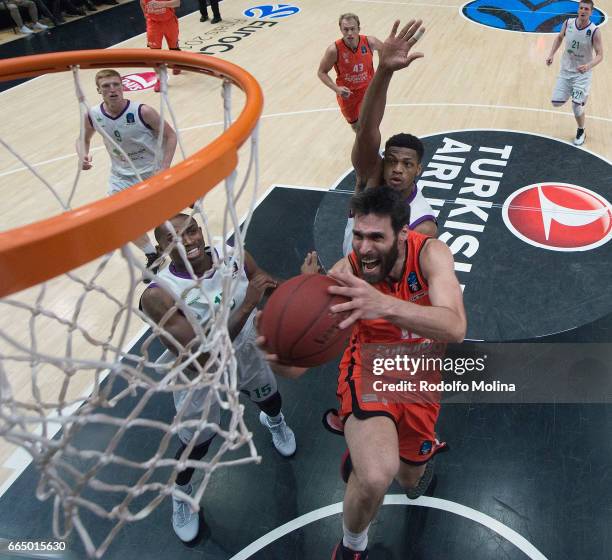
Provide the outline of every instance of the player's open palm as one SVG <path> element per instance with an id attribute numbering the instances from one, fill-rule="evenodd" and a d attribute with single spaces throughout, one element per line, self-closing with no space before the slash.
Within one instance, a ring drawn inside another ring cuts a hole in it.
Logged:
<path id="1" fill-rule="evenodd" d="M 425 56 L 420 52 L 410 52 L 418 40 L 424 34 L 425 29 L 422 25 L 422 20 L 410 20 L 398 33 L 398 28 L 400 24 L 399 20 L 395 20 L 389 36 L 385 41 L 381 50 L 379 66 L 394 71 L 407 67 L 416 59 Z"/>
<path id="2" fill-rule="evenodd" d="M 387 312 L 389 297 L 377 290 L 367 282 L 351 273 L 343 272 L 333 272 L 328 275 L 342 285 L 340 286 L 331 286 L 327 289 L 330 293 L 344 296 L 350 298 L 349 302 L 335 305 L 330 308 L 333 313 L 346 312 L 350 313 L 349 317 L 340 323 L 339 327 L 343 329 L 352 325 L 358 320 L 370 320 L 380 318 Z"/>

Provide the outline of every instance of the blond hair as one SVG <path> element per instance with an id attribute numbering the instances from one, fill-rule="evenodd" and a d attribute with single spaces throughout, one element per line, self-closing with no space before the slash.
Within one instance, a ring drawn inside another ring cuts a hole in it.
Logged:
<path id="1" fill-rule="evenodd" d="M 104 69 L 99 71 L 98 71 L 95 76 L 95 80 L 96 86 L 98 86 L 101 79 L 112 77 L 117 77 L 121 80 L 121 76 L 119 72 L 113 69 Z"/>
<path id="2" fill-rule="evenodd" d="M 352 13 L 345 13 L 345 14 L 340 15 L 338 23 L 340 27 L 341 26 L 342 21 L 352 19 L 356 21 L 358 27 L 360 27 L 360 22 L 359 18 L 356 14 Z"/>

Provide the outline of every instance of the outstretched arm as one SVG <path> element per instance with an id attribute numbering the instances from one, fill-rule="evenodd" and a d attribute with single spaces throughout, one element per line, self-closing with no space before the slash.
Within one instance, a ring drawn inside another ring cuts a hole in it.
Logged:
<path id="1" fill-rule="evenodd" d="M 382 45 L 379 55 L 379 65 L 365 95 L 359 118 L 360 128 L 356 135 L 351 157 L 356 172 L 362 182 L 367 182 L 370 178 L 378 176 L 382 165 L 379 154 L 381 138 L 380 127 L 385 109 L 388 89 L 391 78 L 394 72 L 408 66 L 416 59 L 425 56 L 421 53 L 410 53 L 411 49 L 425 31 L 420 20 L 410 20 L 398 33 L 399 21 L 395 22 L 389 36 Z"/>
<path id="2" fill-rule="evenodd" d="M 559 33 L 555 38 L 549 55 L 546 60 L 546 65 L 551 65 L 553 61 L 555 53 L 558 50 L 564 39 L 567 23 L 567 19 L 563 24 Z"/>

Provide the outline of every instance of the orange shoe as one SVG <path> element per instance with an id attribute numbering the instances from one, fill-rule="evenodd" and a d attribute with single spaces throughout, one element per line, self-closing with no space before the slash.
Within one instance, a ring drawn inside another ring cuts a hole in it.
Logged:
<path id="1" fill-rule="evenodd" d="M 172 69 L 172 74 L 174 75 L 178 75 L 182 73 L 181 69 L 175 68 Z"/>
<path id="2" fill-rule="evenodd" d="M 160 93 L 160 82 L 159 80 L 155 82 L 154 88 L 154 92 Z"/>

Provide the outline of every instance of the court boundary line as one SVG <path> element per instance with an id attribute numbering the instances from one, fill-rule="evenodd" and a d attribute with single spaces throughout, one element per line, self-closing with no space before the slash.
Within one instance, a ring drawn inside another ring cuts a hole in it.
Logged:
<path id="1" fill-rule="evenodd" d="M 447 103 L 438 102 L 434 103 L 388 103 L 386 108 L 427 107 L 454 108 L 472 108 L 490 110 L 512 110 L 560 115 L 574 118 L 573 113 L 546 109 L 514 106 L 460 103 Z M 260 119 L 266 119 L 326 112 L 340 112 L 339 107 L 333 108 L 324 108 L 285 112 L 262 115 Z M 66 159 L 77 157 L 75 152 L 65 155 L 32 164 L 33 167 L 40 167 Z M 182 132 L 223 125 L 219 120 L 214 122 L 201 124 L 178 129 Z M 28 170 L 25 166 L 0 172 L 0 178 L 17 173 Z M 586 118 L 607 123 L 612 123 L 612 117 L 590 116 L 588 114 Z M 571 142 L 532 132 L 516 130 L 512 132 L 538 135 L 568 143 Z M 105 146 L 96 146 L 92 151 L 102 150 Z M 463 129 L 467 130 L 490 130 L 483 128 L 476 129 Z M 581 149 L 597 155 L 586 148 L 581 147 Z M 418 136 L 425 137 L 440 133 L 436 133 Z M 502 129 L 489 129 L 493 130 L 504 130 Z"/>
<path id="2" fill-rule="evenodd" d="M 423 496 L 415 500 L 409 500 L 404 494 L 385 495 L 383 505 L 406 505 L 432 508 L 452 513 L 471 520 L 490 529 L 512 544 L 532 560 L 547 560 L 546 556 L 524 537 L 517 532 L 492 517 L 473 508 L 445 499 Z M 270 544 L 292 532 L 314 522 L 333 515 L 342 513 L 343 502 L 322 507 L 302 515 L 278 527 L 267 533 L 230 558 L 229 560 L 246 560 Z"/>

